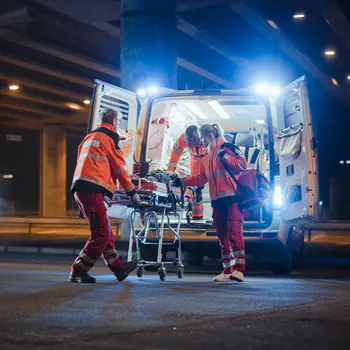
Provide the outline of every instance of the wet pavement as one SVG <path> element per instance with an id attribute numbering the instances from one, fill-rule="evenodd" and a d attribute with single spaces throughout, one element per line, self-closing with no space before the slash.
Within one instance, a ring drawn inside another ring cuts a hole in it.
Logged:
<path id="1" fill-rule="evenodd" d="M 210 348 L 271 349 L 348 349 L 350 345 L 350 283 L 348 269 L 340 270 L 334 266 L 335 274 L 330 269 L 324 275 L 305 272 L 281 278 L 257 272 L 248 274 L 245 283 L 212 283 L 213 274 L 185 274 L 185 279 L 178 279 L 176 275 L 169 273 L 165 282 L 161 282 L 155 273 L 149 272 L 140 280 L 134 274 L 121 284 L 117 281 L 100 262 L 91 272 L 97 279 L 97 285 L 80 285 L 67 282 L 69 262 L 67 258 L 41 258 L 1 254 L 0 259 L 0 349 L 64 348 L 89 349 L 101 348 L 128 349 L 206 349 Z"/>

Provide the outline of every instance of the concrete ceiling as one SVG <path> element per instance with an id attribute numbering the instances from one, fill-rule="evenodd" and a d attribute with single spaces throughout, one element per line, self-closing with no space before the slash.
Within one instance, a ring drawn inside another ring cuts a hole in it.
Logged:
<path id="1" fill-rule="evenodd" d="M 350 74 L 350 6 L 340 1 L 318 1 L 316 8 L 312 0 L 282 2 L 257 0 L 244 1 L 216 0 L 187 1 L 177 0 L 177 28 L 179 33 L 177 45 L 178 83 L 179 88 L 233 88 L 246 86 L 262 75 L 267 74 L 280 84 L 285 84 L 303 74 L 308 75 L 335 96 L 343 100 L 349 101 L 349 81 L 345 77 Z M 0 38 L 1 42 L 0 59 L 0 123 L 19 127 L 40 128 L 46 123 L 64 123 L 73 130 L 84 130 L 87 121 L 89 107 L 83 104 L 83 99 L 91 99 L 93 79 L 98 78 L 119 86 L 120 2 L 115 0 L 22 0 L 2 0 L 0 8 Z M 335 49 L 337 54 L 331 59 L 325 57 L 323 53 L 326 48 Z M 305 12 L 306 17 L 298 21 L 292 18 L 297 11 Z M 14 92 L 7 89 L 10 83 L 20 84 L 20 89 Z M 82 106 L 79 111 L 68 108 L 69 102 Z"/>

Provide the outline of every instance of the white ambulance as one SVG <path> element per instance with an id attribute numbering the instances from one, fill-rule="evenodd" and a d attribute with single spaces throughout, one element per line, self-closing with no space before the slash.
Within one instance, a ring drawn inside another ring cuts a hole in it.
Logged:
<path id="1" fill-rule="evenodd" d="M 244 234 L 247 255 L 259 260 L 270 263 L 275 274 L 288 274 L 291 270 L 292 253 L 297 255 L 301 253 L 303 246 L 303 223 L 316 219 L 319 205 L 318 192 L 317 145 L 313 133 L 306 78 L 302 77 L 283 89 L 262 85 L 238 91 L 228 90 L 202 90 L 180 91 L 150 87 L 134 93 L 101 81 L 95 81 L 95 86 L 89 121 L 88 133 L 100 124 L 100 112 L 105 108 L 113 108 L 121 112 L 123 117 L 119 122 L 119 131 L 125 139 L 123 146 L 129 172 L 134 173 L 145 167 L 150 170 L 166 170 L 174 143 L 189 125 L 201 125 L 209 123 L 218 123 L 224 128 L 227 139 L 239 146 L 246 157 L 250 168 L 255 168 L 264 174 L 272 184 L 273 190 L 270 199 L 264 208 L 244 213 Z M 205 207 L 203 220 L 188 224 L 184 216 L 182 232 L 183 249 L 188 252 L 189 263 L 201 262 L 204 256 L 219 258 L 218 241 L 212 223 L 208 186 L 204 190 Z M 112 207 L 108 209 L 109 216 L 127 218 L 127 209 Z M 129 229 L 126 221 L 120 239 L 127 241 L 129 237 Z M 185 153 L 180 162 L 184 167 L 189 159 L 189 154 Z"/>

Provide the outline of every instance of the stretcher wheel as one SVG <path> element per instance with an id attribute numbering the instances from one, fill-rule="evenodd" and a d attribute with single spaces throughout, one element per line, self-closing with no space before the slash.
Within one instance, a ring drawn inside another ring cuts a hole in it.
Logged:
<path id="1" fill-rule="evenodd" d="M 182 267 L 178 267 L 177 272 L 178 279 L 179 278 L 183 278 L 184 274 L 184 268 Z"/>
<path id="2" fill-rule="evenodd" d="M 164 267 L 160 267 L 158 270 L 158 273 L 161 281 L 164 281 L 166 277 L 166 271 Z"/>
<path id="3" fill-rule="evenodd" d="M 140 278 L 143 276 L 144 270 L 143 266 L 138 266 L 137 271 L 137 276 Z"/>
<path id="4" fill-rule="evenodd" d="M 190 211 L 186 213 L 186 218 L 187 224 L 191 224 L 192 217 L 192 213 Z"/>

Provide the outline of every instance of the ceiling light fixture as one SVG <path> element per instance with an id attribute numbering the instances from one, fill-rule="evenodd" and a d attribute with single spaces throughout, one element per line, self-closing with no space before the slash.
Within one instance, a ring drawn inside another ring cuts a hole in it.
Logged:
<path id="1" fill-rule="evenodd" d="M 297 19 L 301 19 L 305 18 L 305 14 L 303 13 L 295 13 L 293 16 L 293 18 Z"/>
<path id="2" fill-rule="evenodd" d="M 333 77 L 331 77 L 332 82 L 335 86 L 339 87 L 339 82 Z"/>
<path id="3" fill-rule="evenodd" d="M 80 105 L 73 103 L 65 103 L 67 104 L 65 105 L 71 109 L 76 110 L 80 110 L 82 107 Z"/>
<path id="4" fill-rule="evenodd" d="M 18 90 L 19 88 L 19 86 L 14 84 L 10 84 L 12 85 L 9 85 L 9 89 L 12 90 Z"/>
<path id="5" fill-rule="evenodd" d="M 222 106 L 218 101 L 210 101 L 208 103 L 217 114 L 223 119 L 229 119 L 230 117 L 223 107 Z"/>
<path id="6" fill-rule="evenodd" d="M 333 50 L 326 50 L 325 53 L 326 56 L 333 56 L 337 53 Z"/>
<path id="7" fill-rule="evenodd" d="M 90 104 L 90 100 L 87 99 L 82 102 L 86 105 L 89 105 Z"/>
<path id="8" fill-rule="evenodd" d="M 263 120 L 255 120 L 256 123 L 261 125 L 266 123 L 265 122 L 264 120 Z"/>
<path id="9" fill-rule="evenodd" d="M 201 110 L 196 104 L 188 102 L 185 102 L 184 105 L 192 112 L 197 116 L 201 118 L 202 119 L 208 119 L 208 118 Z"/>

